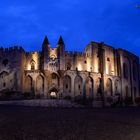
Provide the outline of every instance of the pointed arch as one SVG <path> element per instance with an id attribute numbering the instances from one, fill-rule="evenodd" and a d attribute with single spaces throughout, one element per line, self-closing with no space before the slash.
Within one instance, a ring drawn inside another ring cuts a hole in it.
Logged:
<path id="1" fill-rule="evenodd" d="M 0 77 L 4 76 L 8 76 L 10 74 L 6 71 L 2 71 L 0 74 Z"/>
<path id="2" fill-rule="evenodd" d="M 54 85 L 55 87 L 59 87 L 59 77 L 56 73 L 52 73 L 51 76 L 51 86 Z"/>
<path id="3" fill-rule="evenodd" d="M 86 80 L 86 97 L 89 98 L 93 98 L 93 79 L 90 77 L 89 76 Z"/>
<path id="4" fill-rule="evenodd" d="M 36 79 L 36 90 L 37 94 L 42 94 L 44 91 L 44 77 L 41 75 L 39 75 Z"/>
<path id="5" fill-rule="evenodd" d="M 32 59 L 30 63 L 31 66 L 31 70 L 35 70 L 35 61 Z"/>
<path id="6" fill-rule="evenodd" d="M 99 78 L 97 78 L 96 83 L 97 91 L 96 96 L 97 98 L 101 98 L 103 93 L 102 92 L 102 85 L 101 84 L 102 80 L 99 76 Z"/>
<path id="7" fill-rule="evenodd" d="M 121 92 L 121 86 L 120 88 L 121 84 L 120 86 L 120 80 L 116 79 L 114 84 L 115 84 L 114 88 L 115 86 L 115 94 L 120 94 Z"/>
<path id="8" fill-rule="evenodd" d="M 82 83 L 83 85 L 83 80 L 81 76 L 77 75 L 75 78 L 74 83 L 74 90 L 75 96 L 80 95 L 82 95 L 82 85 L 83 87 Z"/>
<path id="9" fill-rule="evenodd" d="M 33 81 L 31 76 L 27 76 L 25 79 L 25 92 L 32 92 L 32 89 Z"/>
<path id="10" fill-rule="evenodd" d="M 69 95 L 71 92 L 71 77 L 67 75 L 66 75 L 63 80 L 63 84 L 64 94 Z"/>
<path id="11" fill-rule="evenodd" d="M 9 73 L 6 71 L 2 71 L 0 74 L 0 90 L 3 89 L 1 90 L 11 88 L 9 87 L 10 83 L 9 78 Z"/>
<path id="12" fill-rule="evenodd" d="M 112 96 L 113 95 L 112 86 L 112 80 L 109 78 L 108 78 L 106 83 L 107 95 L 108 96 Z"/>

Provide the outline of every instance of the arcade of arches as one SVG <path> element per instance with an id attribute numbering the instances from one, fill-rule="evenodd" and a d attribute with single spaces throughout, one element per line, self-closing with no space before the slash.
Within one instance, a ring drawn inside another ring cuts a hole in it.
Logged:
<path id="1" fill-rule="evenodd" d="M 57 73 L 54 73 L 50 74 L 48 79 L 46 78 L 44 77 L 46 76 L 40 75 L 36 76 L 36 79 L 34 78 L 30 75 L 26 76 L 25 81 L 25 92 L 31 93 L 29 92 L 35 92 L 35 95 L 43 95 L 49 98 L 53 97 L 54 98 L 62 98 L 68 96 L 74 97 L 79 96 L 86 96 L 86 98 L 90 98 L 92 99 L 97 97 L 97 98 L 102 96 L 102 81 L 100 77 L 98 77 L 95 79 L 94 79 L 90 76 L 85 77 L 87 78 L 83 78 L 83 76 L 79 74 L 74 77 L 73 77 L 70 75 L 64 75 L 62 79 Z M 120 82 L 119 79 L 113 80 L 109 78 L 106 80 L 105 89 L 106 97 L 113 96 L 116 94 L 120 94 L 121 90 L 120 86 Z"/>

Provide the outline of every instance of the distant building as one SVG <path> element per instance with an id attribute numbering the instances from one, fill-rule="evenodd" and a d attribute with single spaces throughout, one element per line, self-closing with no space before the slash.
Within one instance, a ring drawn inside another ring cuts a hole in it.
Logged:
<path id="1" fill-rule="evenodd" d="M 94 99 L 94 101 L 98 100 L 102 100 L 106 101 L 107 97 L 112 97 L 118 95 L 123 98 L 130 97 L 134 101 L 136 97 L 140 97 L 139 90 L 139 58 L 135 55 L 129 52 L 122 49 L 116 49 L 103 43 L 91 42 L 85 49 L 84 53 L 74 52 L 65 52 L 65 45 L 61 36 L 55 49 L 51 48 L 46 36 L 42 45 L 42 52 L 31 52 L 29 53 L 25 52 L 23 48 L 16 47 L 12 48 L 0 48 L 0 89 L 1 93 L 9 91 L 12 91 L 20 93 L 25 93 L 34 96 L 39 96 L 42 98 L 53 98 L 78 97 L 82 97 Z"/>

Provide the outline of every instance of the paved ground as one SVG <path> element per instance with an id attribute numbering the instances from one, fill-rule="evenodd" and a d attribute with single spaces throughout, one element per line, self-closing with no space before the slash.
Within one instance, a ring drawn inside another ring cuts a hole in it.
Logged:
<path id="1" fill-rule="evenodd" d="M 68 109 L 52 108 L 30 107 L 16 107 L 0 106 L 0 140 L 140 140 L 140 108 L 135 108 L 113 109 L 83 109 L 74 108 Z"/>
<path id="2" fill-rule="evenodd" d="M 63 107 L 61 108 L 65 107 L 69 108 L 74 107 L 79 107 L 77 108 L 82 107 L 84 106 L 80 105 L 79 105 L 73 102 L 71 102 L 67 100 L 56 100 L 58 99 L 54 100 L 56 99 L 51 100 L 45 99 L 34 99 L 32 100 L 23 100 L 7 101 L 0 101 L 0 105 L 9 105 L 24 106 L 31 106 L 36 107 L 34 106 L 39 107 Z"/>

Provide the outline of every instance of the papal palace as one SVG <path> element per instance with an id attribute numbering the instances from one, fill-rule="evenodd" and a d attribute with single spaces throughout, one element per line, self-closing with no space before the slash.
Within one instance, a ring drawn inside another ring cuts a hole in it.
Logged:
<path id="1" fill-rule="evenodd" d="M 79 97 L 83 97 L 87 99 L 93 99 L 93 101 L 100 100 L 106 100 L 106 98 L 111 97 L 120 96 L 123 100 L 123 98 L 130 97 L 134 103 L 135 102 L 135 98 L 140 97 L 140 93 L 139 62 L 139 57 L 138 57 L 132 53 L 122 49 L 117 49 L 103 43 L 91 42 L 85 47 L 85 51 L 81 53 L 77 52 L 66 52 L 65 44 L 61 36 L 58 42 L 56 48 L 51 48 L 47 37 L 46 36 L 42 44 L 42 50 L 39 52 L 27 52 L 21 47 L 0 48 L 0 94 L 3 94 L 5 92 L 17 92 L 22 94 L 26 93 L 27 94 L 35 97 L 40 95 L 40 98 L 50 99 L 54 98 L 61 99 L 68 97 L 74 98 Z"/>

